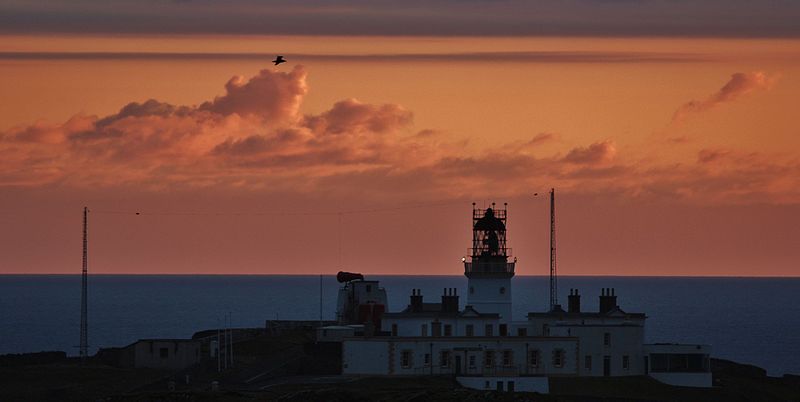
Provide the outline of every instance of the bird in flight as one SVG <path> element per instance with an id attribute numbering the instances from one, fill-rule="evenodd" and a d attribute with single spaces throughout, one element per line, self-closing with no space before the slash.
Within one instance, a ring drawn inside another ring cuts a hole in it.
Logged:
<path id="1" fill-rule="evenodd" d="M 275 60 L 272 61 L 276 66 L 282 63 L 286 62 L 286 60 L 282 57 L 284 56 L 279 55 L 277 56 L 276 56 Z"/>

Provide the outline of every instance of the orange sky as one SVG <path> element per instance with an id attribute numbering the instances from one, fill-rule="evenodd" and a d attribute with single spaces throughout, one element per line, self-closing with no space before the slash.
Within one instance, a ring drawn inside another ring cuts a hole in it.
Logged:
<path id="1" fill-rule="evenodd" d="M 797 276 L 800 253 L 800 138 L 795 120 L 796 94 L 800 93 L 800 41 L 789 39 L 339 37 L 34 35 L 0 35 L 0 209 L 1 273 L 74 273 L 80 266 L 80 211 L 83 204 L 92 208 L 92 271 L 104 273 L 333 273 L 341 268 L 372 273 L 457 274 L 468 243 L 470 202 L 509 201 L 510 243 L 519 259 L 520 274 L 538 275 L 547 273 L 547 201 L 529 195 L 556 186 L 559 198 L 559 270 L 566 275 L 672 275 Z M 337 211 L 433 204 L 427 207 L 344 215 L 340 226 Z M 273 53 L 284 53 L 290 62 L 275 68 L 266 62 Z M 115 213 L 142 210 L 143 216 Z M 311 214 L 273 215 L 267 211 Z"/>

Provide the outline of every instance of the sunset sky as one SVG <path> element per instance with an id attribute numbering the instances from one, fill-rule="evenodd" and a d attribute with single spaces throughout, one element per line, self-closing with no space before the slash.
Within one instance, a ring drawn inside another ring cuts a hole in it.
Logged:
<path id="1" fill-rule="evenodd" d="M 800 81 L 800 3 L 793 1 L 542 0 L 538 1 L 223 1 L 0 1 L 0 273 L 80 273 L 81 261 L 81 216 L 83 205 L 90 208 L 90 271 L 94 273 L 334 274 L 341 269 L 374 274 L 461 274 L 461 258 L 469 248 L 471 204 L 509 203 L 509 240 L 522 276 L 548 273 L 549 188 L 556 187 L 559 272 L 564 275 L 607 275 L 800 276 L 800 130 L 798 124 Z M 269 62 L 278 53 L 289 61 L 276 67 Z"/>

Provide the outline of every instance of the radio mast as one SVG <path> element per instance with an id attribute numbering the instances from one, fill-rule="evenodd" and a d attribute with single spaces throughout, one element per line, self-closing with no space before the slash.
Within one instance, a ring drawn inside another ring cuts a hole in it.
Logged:
<path id="1" fill-rule="evenodd" d="M 88 208 L 84 206 L 83 217 L 83 246 L 82 269 L 82 282 L 81 305 L 80 332 L 80 338 L 79 355 L 82 363 L 85 363 L 88 356 L 88 340 L 87 309 L 87 285 L 88 263 Z"/>
<path id="2" fill-rule="evenodd" d="M 551 188 L 550 195 L 550 209 L 551 213 L 550 228 L 550 300 L 550 311 L 552 311 L 558 303 L 557 288 L 557 270 L 556 259 L 555 216 L 554 188 Z"/>

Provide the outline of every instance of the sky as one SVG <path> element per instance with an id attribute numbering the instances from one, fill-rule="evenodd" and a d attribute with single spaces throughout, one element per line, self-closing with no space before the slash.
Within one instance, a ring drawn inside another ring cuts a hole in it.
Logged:
<path id="1" fill-rule="evenodd" d="M 0 256 L 0 273 L 80 273 L 82 208 L 89 206 L 91 273 L 330 274 L 345 270 L 374 274 L 460 274 L 470 240 L 471 207 L 509 203 L 509 239 L 520 275 L 547 275 L 549 268 L 549 188 L 556 188 L 559 273 L 567 275 L 799 276 L 800 252 L 800 141 L 796 112 L 800 81 L 800 5 L 795 1 L 634 0 L 366 2 L 240 1 L 110 1 L 40 2 L 0 1 Z M 280 53 L 289 61 L 274 67 L 269 61 Z"/>

